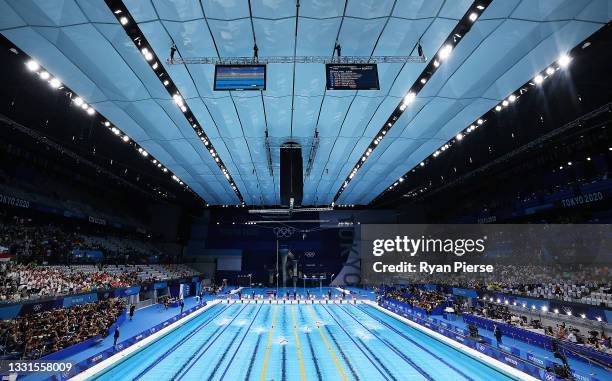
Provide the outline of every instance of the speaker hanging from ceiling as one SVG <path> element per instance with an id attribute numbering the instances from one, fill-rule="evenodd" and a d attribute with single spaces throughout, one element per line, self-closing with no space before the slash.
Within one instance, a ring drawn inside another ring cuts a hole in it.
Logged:
<path id="1" fill-rule="evenodd" d="M 280 146 L 280 193 L 281 205 L 286 206 L 301 206 L 303 195 L 303 165 L 302 150 L 300 144 L 293 142 L 287 142 Z"/>

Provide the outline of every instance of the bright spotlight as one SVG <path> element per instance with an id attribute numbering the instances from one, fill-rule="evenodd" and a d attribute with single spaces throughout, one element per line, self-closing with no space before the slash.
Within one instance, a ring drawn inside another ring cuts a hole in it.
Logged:
<path id="1" fill-rule="evenodd" d="M 564 54 L 560 56 L 557 62 L 558 63 L 560 67 L 565 68 L 568 66 L 571 60 L 571 58 L 569 55 L 565 54 Z"/>
<path id="2" fill-rule="evenodd" d="M 60 81 L 56 78 L 52 78 L 49 82 L 51 87 L 55 89 L 59 88 L 62 85 Z"/>
<path id="3" fill-rule="evenodd" d="M 26 63 L 27 68 L 31 71 L 37 71 L 40 67 L 40 66 L 36 61 L 32 60 L 31 60 Z"/>
<path id="4" fill-rule="evenodd" d="M 449 44 L 445 44 L 440 50 L 438 54 L 439 58 L 442 60 L 443 60 L 449 57 L 451 53 L 453 48 L 452 45 Z"/>
<path id="5" fill-rule="evenodd" d="M 116 135 L 120 135 L 120 130 L 115 127 L 114 127 L 110 130 Z"/>
<path id="6" fill-rule="evenodd" d="M 542 75 L 539 74 L 534 77 L 534 82 L 537 84 L 541 84 L 543 82 L 544 78 Z"/>
<path id="7" fill-rule="evenodd" d="M 436 68 L 439 67 L 440 64 L 438 60 L 434 60 L 434 65 Z"/>
<path id="8" fill-rule="evenodd" d="M 504 107 L 507 107 L 509 103 L 507 100 L 505 100 L 502 102 L 502 106 Z"/>
<path id="9" fill-rule="evenodd" d="M 46 71 L 42 71 L 40 74 L 40 78 L 44 80 L 46 80 L 50 78 L 50 74 Z"/>
<path id="10" fill-rule="evenodd" d="M 554 68 L 550 67 L 549 66 L 546 70 L 546 74 L 548 75 L 552 75 L 554 72 L 555 71 Z"/>
<path id="11" fill-rule="evenodd" d="M 147 157 L 149 155 L 147 151 L 143 150 L 142 149 L 141 154 L 142 156 Z"/>
<path id="12" fill-rule="evenodd" d="M 469 16 L 469 20 L 473 22 L 478 18 L 478 14 L 474 12 L 472 12 Z"/>
<path id="13" fill-rule="evenodd" d="M 558 309 L 554 309 L 554 313 L 557 314 L 559 313 L 559 310 Z"/>
<path id="14" fill-rule="evenodd" d="M 420 165 L 422 167 L 426 164 L 423 162 L 421 162 Z"/>
<path id="15" fill-rule="evenodd" d="M 582 319 L 586 318 L 586 315 L 584 314 L 579 315 L 582 317 L 580 318 L 584 318 Z"/>
<path id="16" fill-rule="evenodd" d="M 499 105 L 498 104 L 495 108 L 496 111 L 501 111 L 502 107 Z"/>
<path id="17" fill-rule="evenodd" d="M 91 107 L 90 107 L 86 110 L 87 112 L 87 114 L 92 115 L 96 114 L 95 113 L 95 110 Z"/>
<path id="18" fill-rule="evenodd" d="M 485 122 L 481 119 L 478 119 L 477 122 L 478 125 L 481 125 Z"/>
<path id="19" fill-rule="evenodd" d="M 89 105 L 85 103 L 83 103 L 82 102 L 81 107 L 83 110 L 87 110 L 89 107 Z"/>
<path id="20" fill-rule="evenodd" d="M 456 135 L 456 140 L 460 141 L 461 140 L 463 139 L 463 134 L 460 133 Z"/>
<path id="21" fill-rule="evenodd" d="M 123 141 L 127 143 L 127 141 L 128 143 L 130 139 L 129 138 L 127 135 L 124 135 L 122 138 Z"/>
<path id="22" fill-rule="evenodd" d="M 508 100 L 511 102 L 515 102 L 517 98 L 516 95 L 512 94 L 508 97 Z"/>
<path id="23" fill-rule="evenodd" d="M 119 20 L 122 25 L 126 25 L 128 22 L 128 18 L 124 16 L 119 19 Z"/>
<path id="24" fill-rule="evenodd" d="M 77 97 L 72 101 L 76 104 L 74 105 L 80 106 L 84 103 L 82 99 L 83 98 Z"/>
<path id="25" fill-rule="evenodd" d="M 416 94 L 413 92 L 409 92 L 404 98 L 403 103 L 407 105 L 414 101 Z"/>

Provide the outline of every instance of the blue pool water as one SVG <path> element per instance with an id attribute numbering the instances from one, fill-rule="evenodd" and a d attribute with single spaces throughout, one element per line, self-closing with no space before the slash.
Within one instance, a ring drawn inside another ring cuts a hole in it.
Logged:
<path id="1" fill-rule="evenodd" d="M 248 304 L 216 304 L 190 321 L 91 379 L 96 380 L 274 380 L 360 380 L 364 381 L 379 380 L 510 380 L 511 378 L 368 305 L 346 305 L 328 304 L 301 305 Z"/>

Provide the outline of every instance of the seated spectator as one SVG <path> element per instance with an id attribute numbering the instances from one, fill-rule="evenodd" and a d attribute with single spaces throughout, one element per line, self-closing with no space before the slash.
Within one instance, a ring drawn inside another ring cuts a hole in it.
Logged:
<path id="1" fill-rule="evenodd" d="M 99 335 L 106 336 L 110 328 L 125 309 L 125 301 L 121 299 L 110 299 L 101 302 L 82 304 L 71 307 L 32 314 L 13 319 L 0 321 L 0 342 L 4 343 L 4 353 L 9 354 L 16 354 L 22 359 L 36 359 Z"/>

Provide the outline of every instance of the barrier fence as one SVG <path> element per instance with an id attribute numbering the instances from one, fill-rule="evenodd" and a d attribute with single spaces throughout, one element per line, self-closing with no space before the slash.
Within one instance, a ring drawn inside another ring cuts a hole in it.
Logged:
<path id="1" fill-rule="evenodd" d="M 458 342 L 527 374 L 538 379 L 546 381 L 561 381 L 553 371 L 554 367 L 553 362 L 547 358 L 537 356 L 518 348 L 505 345 L 495 346 L 490 338 L 482 337 L 482 342 L 477 341 L 470 337 L 469 331 L 447 322 L 435 318 L 429 317 L 419 311 L 415 311 L 412 307 L 407 304 L 391 300 L 387 300 L 383 298 L 378 303 L 378 305 L 388 310 L 453 340 Z M 585 381 L 601 381 L 595 377 L 574 372 L 573 375 L 576 380 Z"/>

